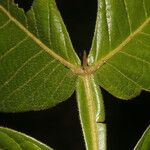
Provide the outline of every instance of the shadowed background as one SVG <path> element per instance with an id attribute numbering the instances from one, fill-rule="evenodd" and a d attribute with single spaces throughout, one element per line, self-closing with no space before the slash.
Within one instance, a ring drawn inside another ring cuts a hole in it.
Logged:
<path id="1" fill-rule="evenodd" d="M 74 93 L 70 99 L 60 104 L 55 107 L 48 110 L 36 112 L 28 112 L 24 113 L 8 114 L 0 113 L 0 126 L 8 127 L 25 133 L 34 137 L 51 146 L 56 150 L 85 150 L 84 145 L 83 139 L 80 126 L 76 101 Z M 108 125 L 108 150 L 132 150 L 135 145 L 142 134 L 150 122 L 150 93 L 144 92 L 136 98 L 130 101 L 123 101 L 115 98 L 104 90 L 102 90 L 103 93 L 106 111 L 106 121 Z M 56 0 L 58 6 L 71 37 L 74 47 L 80 58 L 82 57 L 83 50 L 89 51 L 91 44 L 95 24 L 97 4 L 95 0 Z M 30 7 L 32 3 L 32 0 L 14 0 L 17 2 L 27 11 Z"/>

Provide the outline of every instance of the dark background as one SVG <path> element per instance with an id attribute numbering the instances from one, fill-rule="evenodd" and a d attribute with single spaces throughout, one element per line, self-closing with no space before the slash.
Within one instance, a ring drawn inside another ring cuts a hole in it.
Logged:
<path id="1" fill-rule="evenodd" d="M 19 113 L 13 114 L 8 114 L 0 113 L 0 126 L 9 127 L 25 133 L 34 137 L 51 146 L 56 150 L 85 150 L 84 145 L 83 139 L 80 126 L 76 101 L 74 93 L 70 99 L 60 104 L 55 107 L 48 110 L 36 112 Z M 108 150 L 132 150 L 135 145 L 142 134 L 150 122 L 150 112 L 149 108 L 150 104 L 150 93 L 144 92 L 136 98 L 130 101 L 123 101 L 115 98 L 102 89 L 106 110 L 106 122 L 108 125 Z M 71 37 L 74 47 L 77 51 L 78 55 L 81 57 L 83 50 L 89 50 L 91 45 L 92 38 L 94 30 L 96 14 L 96 0 L 56 0 L 58 6 L 66 25 Z M 31 3 L 32 5 L 32 0 L 16 0 L 16 2 L 21 2 L 20 6 L 25 8 L 25 10 L 29 10 Z"/>

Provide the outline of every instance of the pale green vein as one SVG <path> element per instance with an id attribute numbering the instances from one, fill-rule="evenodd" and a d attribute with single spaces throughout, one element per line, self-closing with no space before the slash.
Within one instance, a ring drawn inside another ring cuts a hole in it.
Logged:
<path id="1" fill-rule="evenodd" d="M 150 46 L 146 44 L 142 41 L 138 39 L 135 39 L 138 43 L 142 45 L 146 48 L 150 48 Z"/>
<path id="2" fill-rule="evenodd" d="M 2 86 L 1 85 L 0 90 L 5 86 L 8 84 L 9 84 L 10 80 L 11 82 L 21 70 L 22 69 L 33 59 L 40 55 L 43 51 L 40 51 L 31 57 L 20 66 L 16 71 L 8 80 L 4 82 Z"/>
<path id="3" fill-rule="evenodd" d="M 1 129 L 0 132 L 0 134 L 5 136 L 2 137 L 7 139 L 8 137 L 9 139 L 8 145 L 9 144 L 10 144 L 14 145 L 15 142 L 15 149 L 17 148 L 17 150 L 22 150 L 22 149 L 19 143 L 15 141 L 17 140 L 13 139 L 13 137 L 9 136 L 5 131 L 4 133 Z M 6 150 L 8 148 L 4 147 L 0 147 L 0 150 Z M 11 141 L 10 142 L 10 140 L 11 140 Z M 13 145 L 13 147 L 14 147 L 14 146 Z"/>
<path id="4" fill-rule="evenodd" d="M 0 25 L 0 30 L 6 27 L 11 21 L 10 18 L 9 20 L 5 22 L 1 27 Z"/>
<path id="5" fill-rule="evenodd" d="M 38 45 L 51 56 L 56 59 L 65 66 L 70 69 L 75 73 L 79 74 L 83 74 L 84 72 L 82 68 L 71 63 L 66 60 L 57 54 L 49 48 L 42 42 L 30 32 L 29 32 L 27 28 L 26 28 L 17 20 L 2 6 L 0 4 L 0 10 L 4 12 L 5 13 L 7 17 L 9 17 L 12 22 L 13 22 L 25 33 Z"/>
<path id="6" fill-rule="evenodd" d="M 148 15 L 146 7 L 145 0 L 143 0 L 143 5 L 145 16 L 148 17 Z"/>
<path id="7" fill-rule="evenodd" d="M 39 88 L 43 86 L 50 78 L 50 77 L 56 70 L 60 65 L 61 64 L 57 64 L 53 69 L 44 80 L 36 90 L 35 89 L 32 95 L 34 96 L 36 93 L 38 89 Z"/>
<path id="8" fill-rule="evenodd" d="M 51 43 L 50 32 L 51 34 L 50 29 L 50 9 L 48 4 L 47 3 L 48 11 L 48 28 L 47 26 L 48 30 L 48 33 L 49 43 L 51 47 Z"/>
<path id="9" fill-rule="evenodd" d="M 126 75 L 113 65 L 107 62 L 107 65 L 114 69 L 115 70 L 119 73 L 129 81 L 133 83 L 135 85 L 146 91 L 149 91 L 150 93 L 150 90 L 148 89 L 146 89 L 140 85 L 132 79 Z"/>
<path id="10" fill-rule="evenodd" d="M 18 91 L 20 90 L 30 82 L 36 77 L 43 71 L 51 64 L 55 61 L 57 60 L 54 60 L 48 63 L 40 70 L 33 76 L 31 77 L 26 81 L 25 82 L 24 84 L 20 86 L 10 93 L 8 97 L 5 99 L 8 99 Z"/>
<path id="11" fill-rule="evenodd" d="M 1 61 L 3 59 L 14 50 L 20 46 L 22 46 L 20 45 L 28 39 L 28 36 L 22 39 L 22 40 L 17 43 L 15 44 L 17 45 L 15 45 L 4 53 L 0 58 Z"/>
<path id="12" fill-rule="evenodd" d="M 126 0 L 123 0 L 125 8 L 125 9 L 127 16 L 128 23 L 130 32 L 130 35 L 132 33 L 132 29 L 131 24 L 129 13 L 127 5 Z"/>
<path id="13" fill-rule="evenodd" d="M 126 52 L 122 51 L 120 51 L 120 53 L 125 54 L 127 56 L 137 60 L 145 63 L 149 65 L 150 65 L 150 62 L 146 61 L 148 60 L 141 59 L 141 58 L 134 55 L 132 55 Z"/>
<path id="14" fill-rule="evenodd" d="M 117 47 L 109 53 L 104 57 L 87 68 L 87 72 L 89 73 L 93 73 L 94 72 L 102 66 L 110 59 L 116 54 L 120 51 L 134 38 L 139 34 L 148 23 L 150 23 L 150 17 L 148 18 L 143 22 L 144 23 L 140 25 L 139 28 L 138 28 L 132 33 Z"/>
<path id="15" fill-rule="evenodd" d="M 150 34 L 143 32 L 140 33 L 140 34 L 150 37 Z"/>
<path id="16" fill-rule="evenodd" d="M 111 34 L 110 36 L 111 32 L 111 16 L 110 9 L 110 5 L 107 0 L 103 0 L 105 1 L 105 11 L 106 15 L 105 13 L 106 17 L 106 22 L 108 35 L 109 43 L 109 49 L 111 46 Z"/>
<path id="17" fill-rule="evenodd" d="M 9 138 L 9 142 L 11 142 L 7 144 L 11 146 L 12 145 L 13 145 L 12 148 L 13 149 L 15 148 L 17 150 L 23 150 L 25 149 L 24 144 L 26 145 L 28 142 L 28 146 L 29 144 L 32 148 L 36 149 L 35 148 L 38 150 L 42 150 L 42 148 L 48 149 L 50 150 L 50 148 L 46 145 L 29 136 L 19 132 L 6 128 L 2 127 L 0 127 L 0 132 L 3 136 L 5 139 L 5 137 Z M 0 150 L 8 149 L 7 146 L 6 144 L 6 147 L 3 145 L 4 146 L 0 145 Z"/>
<path id="18" fill-rule="evenodd" d="M 50 96 L 53 97 L 57 92 L 57 91 L 61 85 L 62 85 L 64 80 L 65 80 L 68 75 L 68 72 L 67 72 L 58 84 L 54 91 L 53 90 L 53 94 Z"/>
<path id="19" fill-rule="evenodd" d="M 56 71 L 61 64 L 60 63 L 56 65 L 48 75 L 40 85 L 39 83 L 39 85 L 32 93 L 31 100 L 33 98 L 34 100 L 35 94 L 37 98 L 37 93 L 40 93 L 42 91 L 38 91 L 40 87 L 41 87 L 49 80 L 51 75 Z M 25 102 L 21 103 L 20 107 L 23 106 L 24 106 Z M 48 102 L 45 102 L 41 105 L 46 106 L 44 105 Z M 43 69 L 43 71 L 44 71 L 44 70 Z"/>
<path id="20" fill-rule="evenodd" d="M 35 25 L 36 33 L 38 37 L 40 37 L 39 34 L 38 28 L 37 27 L 37 23 L 34 10 L 33 6 L 32 5 L 31 10 L 32 12 Z"/>
<path id="21" fill-rule="evenodd" d="M 36 144 L 31 142 L 27 140 L 25 142 L 21 142 L 20 145 L 22 148 L 22 150 L 24 150 L 24 143 L 25 145 L 28 144 L 33 146 L 31 147 L 35 147 L 32 149 L 40 150 L 44 150 L 42 149 L 37 145 Z"/>

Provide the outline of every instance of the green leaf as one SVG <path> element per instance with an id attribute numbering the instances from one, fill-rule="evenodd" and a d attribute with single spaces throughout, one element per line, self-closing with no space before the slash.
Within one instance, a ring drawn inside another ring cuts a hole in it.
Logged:
<path id="1" fill-rule="evenodd" d="M 68 98 L 74 92 L 76 78 L 75 71 L 79 71 L 82 69 L 79 68 L 80 62 L 77 56 L 74 51 L 68 34 L 59 12 L 57 8 L 54 0 L 35 0 L 30 10 L 25 14 L 23 10 L 19 8 L 14 4 L 13 0 L 1 0 L 0 3 L 0 98 L 0 111 L 9 112 L 36 110 L 44 109 L 55 105 Z"/>
<path id="2" fill-rule="evenodd" d="M 137 144 L 134 149 L 135 150 L 149 150 L 150 148 L 150 125 L 145 131 Z"/>
<path id="3" fill-rule="evenodd" d="M 97 83 L 108 91 L 115 96 L 122 99 L 130 99 L 140 94 L 141 90 L 150 91 L 150 37 L 150 0 L 114 0 L 116 1 L 108 0 L 98 0 L 98 11 L 97 16 L 96 27 L 91 50 L 89 56 L 88 61 L 90 65 L 89 70 L 91 72 L 95 72 L 94 76 Z"/>
<path id="4" fill-rule="evenodd" d="M 51 150 L 53 149 L 44 144 L 40 142 L 33 138 L 29 137 L 29 136 L 24 134 L 11 129 L 6 128 L 2 127 L 0 127 L 0 149 L 13 150 Z"/>

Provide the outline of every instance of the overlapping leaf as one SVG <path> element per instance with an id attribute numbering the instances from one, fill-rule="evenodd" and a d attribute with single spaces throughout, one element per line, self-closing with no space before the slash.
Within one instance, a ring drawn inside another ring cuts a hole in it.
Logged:
<path id="1" fill-rule="evenodd" d="M 3 149 L 19 150 L 52 150 L 51 148 L 44 144 L 36 140 L 35 139 L 28 136 L 19 132 L 15 131 L 11 129 L 0 127 L 0 149 L 5 150 Z"/>
<path id="2" fill-rule="evenodd" d="M 112 94 L 122 99 L 129 99 L 139 94 L 143 90 L 150 91 L 150 29 L 150 1 L 148 0 L 98 0 L 98 9 L 96 27 L 91 51 L 89 57 L 89 64 L 91 64 L 91 70 L 98 70 L 95 74 L 95 78 L 100 85 Z"/>
<path id="3" fill-rule="evenodd" d="M 0 111 L 5 111 L 7 112 L 35 110 L 44 109 L 51 106 L 55 105 L 60 102 L 66 99 L 73 93 L 75 85 L 76 76 L 72 72 L 73 69 L 80 64 L 79 60 L 74 51 L 70 40 L 64 24 L 59 13 L 54 0 L 35 0 L 31 9 L 26 14 L 14 4 L 12 0 L 1 0 L 0 3 Z"/>

